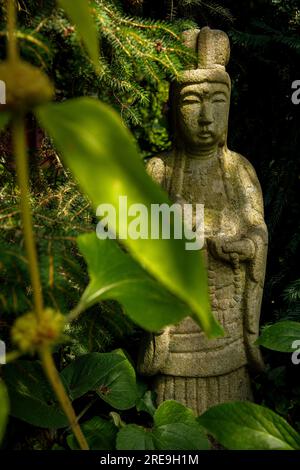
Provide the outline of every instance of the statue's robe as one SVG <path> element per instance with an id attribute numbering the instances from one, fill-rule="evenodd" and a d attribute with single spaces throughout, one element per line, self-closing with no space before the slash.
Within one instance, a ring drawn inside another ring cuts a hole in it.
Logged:
<path id="1" fill-rule="evenodd" d="M 225 330 L 225 337 L 209 340 L 190 316 L 177 325 L 169 327 L 157 334 L 148 335 L 139 362 L 139 370 L 144 375 L 156 375 L 154 385 L 160 403 L 167 399 L 175 399 L 192 408 L 199 414 L 206 410 L 209 406 L 232 400 L 252 400 L 252 395 L 248 368 L 259 370 L 263 365 L 259 349 L 254 343 L 259 334 L 259 321 L 267 255 L 267 230 L 264 220 L 263 200 L 260 186 L 254 169 L 244 157 L 223 147 L 215 157 L 206 160 L 187 158 L 179 152 L 174 151 L 154 157 L 148 163 L 147 168 L 149 173 L 168 193 L 172 201 L 204 204 L 205 224 L 205 239 L 204 254 L 207 264 L 209 288 L 213 313 Z M 253 257 L 245 262 L 234 256 L 227 262 L 213 254 L 209 240 L 221 238 L 232 240 L 250 239 L 253 243 Z"/>

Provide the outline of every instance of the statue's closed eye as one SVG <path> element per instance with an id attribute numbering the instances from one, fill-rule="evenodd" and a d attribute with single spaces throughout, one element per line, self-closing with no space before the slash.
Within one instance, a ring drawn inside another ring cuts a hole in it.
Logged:
<path id="1" fill-rule="evenodd" d="M 191 96 L 187 96 L 182 99 L 182 103 L 185 104 L 201 103 L 200 102 L 200 101 L 199 97 L 198 97 L 194 95 L 189 95 Z"/>
<path id="2" fill-rule="evenodd" d="M 211 101 L 214 103 L 226 103 L 226 99 L 224 98 L 215 98 Z"/>
<path id="3" fill-rule="evenodd" d="M 201 103 L 201 98 L 195 95 L 190 95 L 182 98 L 182 104 L 196 104 Z M 211 99 L 208 98 L 208 100 L 212 103 L 226 103 L 227 101 L 226 97 L 221 95 L 219 95 L 211 97 Z"/>
<path id="4" fill-rule="evenodd" d="M 227 101 L 227 100 L 226 96 L 222 93 L 216 93 L 218 94 L 213 95 L 212 100 L 213 103 L 226 103 Z"/>

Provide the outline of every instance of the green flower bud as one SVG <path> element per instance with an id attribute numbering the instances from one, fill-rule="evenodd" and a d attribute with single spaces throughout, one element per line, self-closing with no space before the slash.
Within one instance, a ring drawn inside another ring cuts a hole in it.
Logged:
<path id="1" fill-rule="evenodd" d="M 6 84 L 6 107 L 13 109 L 20 109 L 25 110 L 30 109 L 35 106 L 51 100 L 54 95 L 54 87 L 49 79 L 39 68 L 35 67 L 24 61 L 19 60 L 15 62 L 11 61 L 5 61 L 0 64 L 0 79 Z"/>
<path id="2" fill-rule="evenodd" d="M 12 328 L 11 333 L 12 340 L 21 352 L 32 354 L 41 348 L 53 345 L 58 342 L 61 337 L 65 322 L 65 318 L 61 313 L 50 308 L 46 308 L 43 312 L 43 315 L 41 319 L 36 316 L 34 312 L 30 312 L 18 318 L 15 322 Z"/>

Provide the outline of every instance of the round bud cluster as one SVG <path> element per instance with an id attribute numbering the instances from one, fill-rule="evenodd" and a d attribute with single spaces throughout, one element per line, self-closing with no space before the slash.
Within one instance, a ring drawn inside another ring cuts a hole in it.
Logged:
<path id="1" fill-rule="evenodd" d="M 28 63 L 20 60 L 16 61 L 8 61 L 10 60 L 0 63 L 0 79 L 6 84 L 6 104 L 8 108 L 25 110 L 46 102 L 51 100 L 54 95 L 54 87 L 49 79 L 39 68 L 35 67 Z"/>
<path id="2" fill-rule="evenodd" d="M 30 312 L 18 318 L 13 325 L 11 332 L 12 341 L 16 344 L 21 352 L 31 354 L 44 347 L 57 343 L 61 336 L 65 323 L 65 318 L 61 313 L 50 308 L 46 308 L 43 312 L 42 318 L 38 318 L 34 312 Z"/>

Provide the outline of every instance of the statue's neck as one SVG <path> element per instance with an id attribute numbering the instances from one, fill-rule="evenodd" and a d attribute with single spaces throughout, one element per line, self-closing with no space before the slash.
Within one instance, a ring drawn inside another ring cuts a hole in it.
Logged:
<path id="1" fill-rule="evenodd" d="M 216 158 L 218 154 L 218 147 L 217 145 L 212 147 L 206 148 L 199 148 L 194 150 L 192 149 L 185 149 L 184 152 L 187 158 L 195 159 L 200 160 L 206 160 Z"/>

